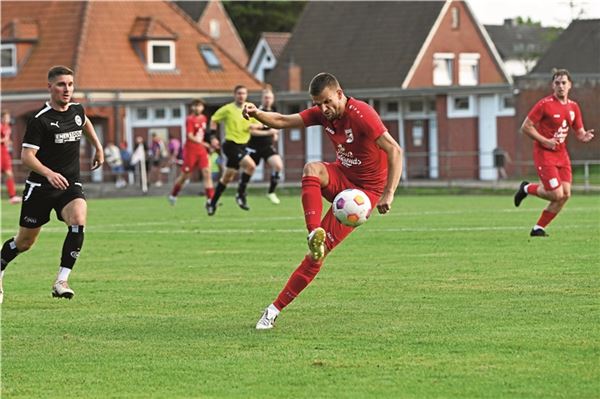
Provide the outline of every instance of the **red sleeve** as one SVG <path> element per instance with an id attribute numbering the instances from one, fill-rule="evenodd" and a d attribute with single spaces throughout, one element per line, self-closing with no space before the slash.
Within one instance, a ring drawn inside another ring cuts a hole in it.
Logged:
<path id="1" fill-rule="evenodd" d="M 323 125 L 322 118 L 322 114 L 317 105 L 312 107 L 307 109 L 300 112 L 300 115 L 303 121 L 305 127 L 317 125 Z"/>
<path id="2" fill-rule="evenodd" d="M 574 103 L 574 107 L 575 117 L 572 127 L 573 125 L 574 130 L 578 130 L 582 128 L 583 128 L 583 124 L 581 111 L 577 103 Z"/>
<path id="3" fill-rule="evenodd" d="M 543 116 L 543 105 L 542 101 L 539 101 L 539 102 L 535 104 L 533 108 L 530 111 L 527 116 L 534 124 L 538 124 L 541 120 Z"/>
<path id="4" fill-rule="evenodd" d="M 364 132 L 374 141 L 376 140 L 388 130 L 375 110 L 369 106 L 365 106 L 361 111 L 364 116 L 361 121 L 363 125 Z"/>

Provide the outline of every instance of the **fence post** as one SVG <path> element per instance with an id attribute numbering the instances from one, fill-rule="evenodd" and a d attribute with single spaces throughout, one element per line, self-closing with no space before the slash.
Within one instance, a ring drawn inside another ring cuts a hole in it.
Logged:
<path id="1" fill-rule="evenodd" d="M 589 162 L 585 161 L 584 164 L 584 191 L 587 192 L 589 191 Z"/>

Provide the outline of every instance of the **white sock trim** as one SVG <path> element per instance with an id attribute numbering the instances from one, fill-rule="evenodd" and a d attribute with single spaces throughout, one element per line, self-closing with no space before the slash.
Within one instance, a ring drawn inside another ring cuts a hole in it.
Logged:
<path id="1" fill-rule="evenodd" d="M 535 230 L 544 230 L 544 227 L 540 226 L 536 224 L 533 228 Z"/>
<path id="2" fill-rule="evenodd" d="M 266 308 L 268 309 L 272 312 L 274 312 L 276 316 L 277 315 L 280 313 L 280 310 L 277 309 L 274 305 L 275 304 L 271 304 Z"/>
<path id="3" fill-rule="evenodd" d="M 57 278 L 58 281 L 67 281 L 70 273 L 72 270 L 72 269 L 61 267 L 59 267 L 59 270 Z"/>

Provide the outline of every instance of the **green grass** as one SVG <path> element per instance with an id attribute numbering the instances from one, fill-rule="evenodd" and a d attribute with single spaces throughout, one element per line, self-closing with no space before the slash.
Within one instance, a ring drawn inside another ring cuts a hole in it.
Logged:
<path id="1" fill-rule="evenodd" d="M 176 207 L 169 207 L 164 198 L 90 200 L 85 246 L 69 282 L 78 294 L 72 301 L 51 299 L 50 293 L 66 228 L 55 220 L 46 226 L 34 248 L 12 261 L 4 278 L 5 302 L 2 307 L 2 398 L 74 397 L 79 398 L 315 398 L 597 398 L 600 394 L 600 198 L 576 194 L 548 230 L 552 237 L 531 239 L 527 235 L 545 203 L 529 197 L 518 210 L 512 207 L 512 196 L 397 196 L 391 215 L 375 215 L 332 253 L 315 281 L 281 314 L 273 331 L 254 331 L 254 325 L 264 307 L 273 300 L 305 253 L 305 231 L 299 195 L 284 196 L 281 206 L 270 205 L 261 193 L 249 197 L 251 212 L 242 212 L 228 196 L 214 218 L 206 217 L 199 197 L 181 197 Z M 16 231 L 18 208 L 6 205 L 2 210 L 3 241 Z"/>

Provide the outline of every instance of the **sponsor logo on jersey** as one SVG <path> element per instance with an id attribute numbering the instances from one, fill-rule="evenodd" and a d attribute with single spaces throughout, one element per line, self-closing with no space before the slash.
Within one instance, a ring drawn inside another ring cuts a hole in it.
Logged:
<path id="1" fill-rule="evenodd" d="M 56 126 L 54 127 L 59 128 L 59 122 L 57 121 L 55 122 L 50 122 L 50 126 Z"/>
<path id="2" fill-rule="evenodd" d="M 335 132 L 332 128 L 328 127 L 325 127 L 325 131 L 333 135 L 335 134 Z"/>
<path id="3" fill-rule="evenodd" d="M 343 166 L 347 167 L 351 167 L 355 165 L 359 165 L 363 162 L 355 157 L 352 151 L 346 151 L 345 147 L 340 144 L 338 144 L 336 151 L 337 158 Z"/>
<path id="4" fill-rule="evenodd" d="M 55 136 L 55 143 L 60 144 L 67 142 L 72 142 L 79 141 L 82 135 L 82 130 L 78 130 L 76 131 L 61 133 L 56 133 Z"/>
<path id="5" fill-rule="evenodd" d="M 553 117 L 555 118 L 559 118 L 562 116 L 559 114 L 554 114 Z"/>
<path id="6" fill-rule="evenodd" d="M 354 140 L 352 129 L 345 129 L 344 132 L 346 136 L 346 143 L 352 143 Z"/>
<path id="7" fill-rule="evenodd" d="M 81 119 L 80 115 L 76 115 L 75 118 L 75 124 L 76 122 L 77 126 L 81 126 L 82 124 L 82 117 Z"/>
<path id="8" fill-rule="evenodd" d="M 569 111 L 569 114 L 571 122 L 573 122 L 575 117 L 575 112 L 573 111 Z"/>

